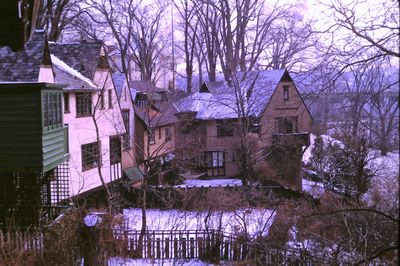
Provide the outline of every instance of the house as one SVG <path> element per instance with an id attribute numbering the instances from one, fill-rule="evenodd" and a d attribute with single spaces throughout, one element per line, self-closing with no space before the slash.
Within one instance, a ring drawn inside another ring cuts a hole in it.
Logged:
<path id="1" fill-rule="evenodd" d="M 69 84 L 64 90 L 64 123 L 69 127 L 69 168 L 71 184 L 71 196 L 83 193 L 88 194 L 92 191 L 101 188 L 103 182 L 108 183 L 118 180 L 122 175 L 122 157 L 121 138 L 126 132 L 110 68 L 108 64 L 105 48 L 101 42 L 82 42 L 80 43 L 50 43 L 51 58 L 54 68 L 56 83 Z"/>
<path id="2" fill-rule="evenodd" d="M 176 115 L 178 119 L 175 132 L 175 155 L 177 161 L 183 163 L 184 167 L 201 172 L 206 172 L 209 177 L 226 177 L 239 176 L 245 172 L 240 169 L 244 160 L 254 160 L 250 165 L 256 170 L 258 169 L 265 178 L 271 179 L 291 188 L 301 189 L 301 155 L 309 143 L 309 133 L 311 128 L 312 118 L 288 72 L 284 70 L 240 72 L 231 83 L 221 82 L 207 82 L 203 84 L 199 91 L 180 99 L 174 103 L 177 110 Z M 281 147 L 285 154 L 279 154 L 277 147 Z"/>
<path id="3" fill-rule="evenodd" d="M 144 81 L 125 81 L 120 91 L 120 95 L 119 99 L 123 114 L 126 119 L 126 124 L 130 131 L 129 139 L 129 143 L 133 149 L 135 161 L 135 167 L 139 167 L 142 172 L 145 171 L 144 166 L 144 162 L 149 159 L 153 160 L 157 158 L 169 158 L 174 149 L 175 144 L 174 132 L 174 125 L 177 121 L 174 115 L 176 111 L 172 105 L 171 92 L 165 89 L 159 88 L 155 86 L 150 82 Z M 115 79 L 119 78 L 116 75 Z"/>
<path id="4" fill-rule="evenodd" d="M 68 128 L 64 126 L 63 107 L 63 85 L 54 84 L 53 66 L 51 61 L 46 34 L 42 31 L 35 31 L 22 50 L 14 52 L 8 46 L 0 47 L 0 121 L 1 125 L 0 142 L 0 226 L 7 226 L 10 222 L 22 226 L 29 226 L 55 217 L 63 206 L 59 201 L 69 196 L 69 176 L 64 164 L 68 161 Z M 16 220 L 10 221 L 11 216 Z"/>

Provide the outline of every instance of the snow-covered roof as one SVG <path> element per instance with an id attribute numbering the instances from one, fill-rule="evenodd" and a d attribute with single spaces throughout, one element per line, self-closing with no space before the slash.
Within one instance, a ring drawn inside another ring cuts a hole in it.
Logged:
<path id="1" fill-rule="evenodd" d="M 186 112 L 196 112 L 196 118 L 201 120 L 214 119 L 221 119 L 238 118 L 237 110 L 233 94 L 220 94 L 204 93 L 196 92 L 176 102 L 175 105 L 179 113 Z"/>
<path id="2" fill-rule="evenodd" d="M 57 57 L 53 54 L 51 54 L 51 60 L 53 64 L 55 67 L 56 77 L 56 81 L 59 83 L 65 83 L 70 85 L 67 89 L 73 90 L 80 89 L 78 90 L 85 89 L 95 89 L 96 85 L 89 79 L 84 76 L 78 71 L 74 69 L 68 65 L 63 61 Z M 67 74 L 69 75 L 63 75 L 61 71 Z M 60 71 L 57 70 L 62 70 Z"/>
<path id="3" fill-rule="evenodd" d="M 196 112 L 196 118 L 201 120 L 214 119 L 226 119 L 238 117 L 238 103 L 244 103 L 245 112 L 247 116 L 253 115 L 258 116 L 262 113 L 272 95 L 279 83 L 287 72 L 283 70 L 250 71 L 246 72 L 239 72 L 230 85 L 225 82 L 206 82 L 201 92 L 196 92 L 186 97 L 179 100 L 175 103 L 178 112 Z M 287 73 L 289 80 L 290 76 Z"/>

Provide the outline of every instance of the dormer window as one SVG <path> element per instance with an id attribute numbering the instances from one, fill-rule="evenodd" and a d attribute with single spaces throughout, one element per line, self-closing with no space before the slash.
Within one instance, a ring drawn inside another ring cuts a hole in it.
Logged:
<path id="1" fill-rule="evenodd" d="M 283 86 L 283 97 L 284 101 L 289 101 L 289 86 Z"/>

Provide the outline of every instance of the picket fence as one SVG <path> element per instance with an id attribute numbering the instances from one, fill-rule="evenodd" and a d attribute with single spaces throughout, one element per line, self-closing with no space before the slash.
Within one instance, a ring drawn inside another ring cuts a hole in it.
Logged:
<path id="1" fill-rule="evenodd" d="M 39 231 L 32 232 L 26 231 L 10 231 L 4 232 L 0 229 L 0 252 L 4 254 L 11 250 L 30 251 L 34 251 L 43 252 L 43 233 Z"/>
<path id="2" fill-rule="evenodd" d="M 140 243 L 140 230 L 115 230 L 114 234 L 115 238 L 121 241 L 132 257 L 138 257 L 148 259 L 190 259 L 194 258 L 230 261 L 242 261 L 250 259 L 262 259 L 263 264 L 268 265 L 315 265 L 315 261 L 310 257 L 303 254 L 296 254 L 289 252 L 278 252 L 273 250 L 263 253 L 261 258 L 255 257 L 260 255 L 248 241 L 236 238 L 231 235 L 226 235 L 221 232 L 214 230 L 204 231 L 206 230 L 158 230 L 146 231 Z"/>

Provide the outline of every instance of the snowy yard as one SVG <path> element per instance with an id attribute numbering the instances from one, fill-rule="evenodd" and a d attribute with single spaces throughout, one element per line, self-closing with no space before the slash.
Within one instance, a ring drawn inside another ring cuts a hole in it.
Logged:
<path id="1" fill-rule="evenodd" d="M 323 195 L 325 191 L 324 184 L 320 182 L 311 181 L 306 179 L 302 179 L 302 189 L 303 191 L 308 193 L 315 198 L 319 198 Z"/>
<path id="2" fill-rule="evenodd" d="M 379 151 L 371 149 L 369 153 L 370 160 L 369 158 L 368 166 L 375 174 L 375 175 L 371 182 L 371 186 L 368 192 L 363 197 L 366 202 L 370 204 L 376 202 L 378 196 L 381 201 L 391 201 L 391 204 L 398 204 L 399 192 L 399 184 L 398 180 L 399 176 L 399 152 L 390 152 L 385 156 L 380 155 Z M 315 197 L 320 197 L 324 192 L 324 188 L 323 184 L 319 182 L 314 182 L 303 178 L 302 184 L 303 190 Z M 311 143 L 305 152 L 302 159 L 305 165 L 309 162 L 311 156 L 311 152 L 316 136 L 312 133 L 310 136 Z M 333 138 L 328 135 L 321 135 L 325 145 L 330 142 L 342 145 L 342 142 Z"/>
<path id="3" fill-rule="evenodd" d="M 185 180 L 184 184 L 176 186 L 177 187 L 183 188 L 188 187 L 218 187 L 237 186 L 242 186 L 242 181 L 239 179 L 217 179 L 205 180 L 191 179 L 189 180 Z"/>
<path id="4" fill-rule="evenodd" d="M 180 265 L 178 266 L 210 266 L 214 264 L 211 264 L 207 263 L 200 261 L 202 260 L 195 259 L 185 260 L 163 259 L 129 259 L 117 257 L 115 258 L 111 258 L 108 262 L 108 266 L 131 266 L 152 265 L 174 266 Z"/>

